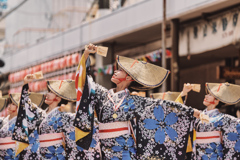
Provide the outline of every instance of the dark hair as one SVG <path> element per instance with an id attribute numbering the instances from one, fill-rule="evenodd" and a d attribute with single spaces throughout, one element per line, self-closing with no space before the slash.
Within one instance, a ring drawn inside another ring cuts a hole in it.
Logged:
<path id="1" fill-rule="evenodd" d="M 7 106 L 12 103 L 13 103 L 12 99 L 10 98 L 11 97 L 7 98 Z"/>
<path id="2" fill-rule="evenodd" d="M 225 105 L 225 103 L 224 103 L 220 101 L 219 101 L 218 105 L 214 108 L 217 108 L 218 109 Z"/>
<path id="3" fill-rule="evenodd" d="M 68 104 L 68 100 L 62 99 L 61 97 L 61 100 L 58 104 L 58 106 L 61 106 L 63 104 L 64 105 Z"/>

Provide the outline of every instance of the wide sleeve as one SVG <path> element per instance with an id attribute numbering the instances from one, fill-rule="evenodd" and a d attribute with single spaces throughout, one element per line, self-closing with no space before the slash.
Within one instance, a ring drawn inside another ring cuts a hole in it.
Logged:
<path id="1" fill-rule="evenodd" d="M 77 72 L 76 73 L 76 78 L 75 83 L 77 95 L 76 110 L 76 116 L 74 121 L 75 131 L 75 136 L 77 145 L 87 150 L 90 146 L 92 141 L 92 137 L 94 124 L 94 115 L 93 113 L 96 108 L 97 112 L 100 105 L 101 100 L 103 96 L 102 96 L 107 90 L 102 87 L 94 82 L 92 78 L 89 74 L 90 66 L 90 62 L 89 57 L 85 65 L 85 59 L 84 55 L 83 55 L 80 61 Z"/>
<path id="2" fill-rule="evenodd" d="M 34 104 L 33 104 L 29 98 L 28 90 L 29 88 L 28 84 L 25 84 L 22 89 L 20 100 L 20 104 L 19 105 L 17 118 L 15 126 L 13 132 L 12 139 L 18 142 L 17 144 L 17 148 L 16 155 L 20 153 L 23 150 L 28 147 L 29 143 L 29 135 L 31 135 L 34 131 L 35 130 L 39 120 L 42 117 L 43 111 Z"/>
<path id="3" fill-rule="evenodd" d="M 135 117 L 137 118 L 137 127 L 136 131 L 137 141 L 137 146 L 138 154 L 146 159 L 157 158 L 172 159 L 184 159 L 186 152 L 189 133 L 191 132 L 191 125 L 194 119 L 193 115 L 194 111 L 192 108 L 182 104 L 171 101 L 159 100 L 154 99 L 135 96 L 129 96 L 123 103 L 120 107 L 116 113 L 119 114 L 115 121 L 124 121 L 129 120 Z"/>
<path id="4" fill-rule="evenodd" d="M 240 119 L 237 118 L 229 115 L 225 114 L 223 118 L 219 121 L 219 125 L 221 125 L 222 129 L 223 147 L 224 159 L 239 159 L 240 155 Z"/>
<path id="5" fill-rule="evenodd" d="M 187 116 L 192 117 L 194 112 L 193 108 L 185 105 L 178 102 L 163 100 L 149 98 L 137 96 L 133 95 L 134 96 L 129 96 L 125 98 L 125 99 L 119 108 L 116 113 L 119 115 L 116 119 L 116 121 L 123 121 L 130 120 L 136 117 L 143 117 L 150 112 L 153 113 L 152 111 L 159 106 L 160 106 L 164 109 L 162 110 L 170 110 L 174 112 L 177 112 L 181 114 L 185 114 Z"/>

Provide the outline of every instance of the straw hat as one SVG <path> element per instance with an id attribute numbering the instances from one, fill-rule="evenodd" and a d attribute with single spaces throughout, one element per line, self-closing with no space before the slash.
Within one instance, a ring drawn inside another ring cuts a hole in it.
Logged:
<path id="1" fill-rule="evenodd" d="M 161 67 L 148 63 L 149 62 L 140 61 L 125 57 L 121 56 L 117 56 L 117 62 L 120 67 L 126 72 L 137 82 L 142 85 L 146 88 L 154 88 L 159 86 L 165 81 L 168 76 L 170 72 L 167 70 Z"/>
<path id="2" fill-rule="evenodd" d="M 6 109 L 7 103 L 7 99 L 5 98 L 0 98 L 0 113 L 5 107 Z"/>
<path id="3" fill-rule="evenodd" d="M 69 101 L 76 101 L 77 96 L 76 94 L 75 81 L 73 80 L 50 80 L 52 81 L 47 81 L 48 88 L 54 93 L 61 98 Z"/>
<path id="4" fill-rule="evenodd" d="M 227 83 L 206 83 L 206 87 L 207 91 L 217 99 L 222 102 L 228 104 L 235 104 L 239 102 L 240 100 L 240 85 L 231 84 L 226 82 Z"/>
<path id="5" fill-rule="evenodd" d="M 151 97 L 155 99 L 159 99 L 166 100 L 175 101 L 177 98 L 181 93 L 182 92 L 173 92 L 167 91 L 169 92 L 159 93 L 154 93 L 150 94 Z"/>
<path id="6" fill-rule="evenodd" d="M 39 107 L 41 107 L 44 102 L 45 98 L 44 94 L 29 92 L 29 97 L 31 100 L 31 102 L 35 104 Z M 20 99 L 21 94 L 19 93 L 14 93 L 9 95 L 12 102 L 17 106 L 18 106 Z"/>

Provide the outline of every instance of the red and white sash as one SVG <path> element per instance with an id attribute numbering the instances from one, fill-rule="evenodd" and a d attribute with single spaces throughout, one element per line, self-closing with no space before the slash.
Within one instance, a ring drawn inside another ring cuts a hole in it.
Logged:
<path id="1" fill-rule="evenodd" d="M 63 143 L 63 139 L 64 137 L 62 132 L 60 133 L 54 133 L 39 135 L 40 147 L 47 147 L 55 145 L 61 143 Z"/>
<path id="2" fill-rule="evenodd" d="M 120 122 L 104 123 L 100 123 L 99 126 L 99 139 L 104 139 L 117 137 L 121 135 L 128 134 L 132 133 L 130 131 L 129 123 L 131 122 L 127 121 L 124 121 L 126 122 Z"/>
<path id="3" fill-rule="evenodd" d="M 196 143 L 213 143 L 211 142 L 220 143 L 221 141 L 221 132 L 219 131 L 213 131 L 211 132 L 196 132 Z"/>
<path id="4" fill-rule="evenodd" d="M 15 149 L 16 145 L 16 143 L 13 139 L 12 141 L 12 137 L 6 137 L 4 138 L 0 138 L 0 149 L 7 149 L 11 148 Z"/>

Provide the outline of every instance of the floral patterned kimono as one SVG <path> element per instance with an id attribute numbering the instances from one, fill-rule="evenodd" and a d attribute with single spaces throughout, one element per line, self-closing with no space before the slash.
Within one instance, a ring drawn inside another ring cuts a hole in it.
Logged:
<path id="1" fill-rule="evenodd" d="M 1 159 L 11 160 L 14 159 L 28 159 L 28 157 L 31 157 L 35 159 L 40 159 L 38 147 L 39 146 L 39 142 L 36 140 L 37 132 L 35 129 L 30 135 L 29 138 L 29 146 L 25 149 L 19 154 L 15 157 L 16 150 L 15 152 L 16 145 L 18 145 L 18 143 L 14 141 L 10 142 L 4 144 L 5 147 L 10 147 L 12 148 L 4 149 L 0 149 L 0 155 Z M 5 141 L 6 140 L 2 139 L 1 138 L 9 138 L 11 141 L 13 133 L 13 132 L 17 118 L 17 116 L 13 118 L 9 121 L 9 116 L 7 116 L 3 121 L 3 126 L 0 130 L 0 147 L 1 147 L 1 141 Z"/>
<path id="2" fill-rule="evenodd" d="M 14 141 L 10 142 L 5 142 L 4 144 L 4 138 L 8 138 L 7 137 L 11 140 L 12 135 L 16 120 L 17 117 L 15 117 L 10 120 L 9 121 L 9 116 L 5 117 L 7 118 L 2 119 L 2 126 L 0 130 L 0 159 L 5 159 L 9 160 L 18 159 L 19 157 L 19 156 L 15 158 L 15 143 Z"/>
<path id="3" fill-rule="evenodd" d="M 67 159 L 73 160 L 76 159 L 94 159 L 95 154 L 91 152 L 85 151 L 81 148 L 76 146 L 75 139 L 75 132 L 73 124 L 75 116 L 75 114 L 61 112 L 58 107 L 47 113 L 43 110 L 35 106 L 31 103 L 29 103 L 28 92 L 28 85 L 24 85 L 22 91 L 20 103 L 21 110 L 18 116 L 19 117 L 17 123 L 18 124 L 15 128 L 14 132 L 16 136 L 13 136 L 13 139 L 25 143 L 30 143 L 27 140 L 28 135 L 33 129 L 37 128 L 37 133 L 36 137 L 40 140 L 40 146 L 39 148 L 42 159 L 60 159 L 58 160 Z M 53 145 L 48 145 L 48 141 L 54 142 Z M 27 120 L 27 125 L 20 125 L 25 124 Z M 92 146 L 96 146 L 95 142 Z"/>
<path id="4" fill-rule="evenodd" d="M 195 159 L 199 160 L 204 159 L 202 160 L 215 159 L 219 160 L 224 159 L 239 159 L 240 157 L 240 145 L 237 143 L 239 139 L 240 127 L 239 123 L 240 121 L 236 118 L 226 114 L 220 113 L 218 109 L 215 109 L 210 111 L 204 110 L 203 113 L 204 113 L 210 117 L 210 123 L 208 124 L 199 122 L 199 119 L 195 125 L 196 131 L 196 142 Z"/>
<path id="5" fill-rule="evenodd" d="M 221 128 L 219 127 L 220 121 L 224 115 L 225 114 L 220 113 L 218 109 L 216 109 L 208 111 L 205 109 L 203 112 L 204 114 L 209 116 L 210 120 L 210 124 L 202 123 L 198 120 L 196 120 L 196 127 L 195 125 L 197 135 L 196 140 L 196 142 L 195 159 L 200 160 L 202 159 L 207 160 L 212 158 L 213 159 L 221 160 L 223 157 L 223 148 L 221 140 L 222 138 L 221 132 Z"/>
<path id="6" fill-rule="evenodd" d="M 185 156 L 190 125 L 193 120 L 193 109 L 184 105 L 170 101 L 156 100 L 154 99 L 130 95 L 128 89 L 114 93 L 112 89 L 108 91 L 107 89 L 93 82 L 91 77 L 87 76 L 83 92 L 74 125 L 81 130 L 80 134 L 85 134 L 77 143 L 79 145 L 86 149 L 87 149 L 91 141 L 91 134 L 86 134 L 87 133 L 92 133 L 93 129 L 93 111 L 96 110 L 99 122 L 99 132 L 103 159 L 110 159 L 114 160 L 121 159 L 127 160 L 134 159 L 146 159 L 151 158 L 174 159 L 184 159 Z M 137 118 L 136 144 L 129 127 L 124 124 L 126 124 L 135 117 Z"/>

